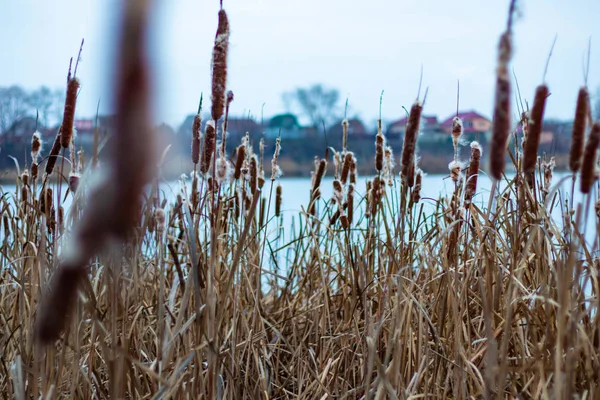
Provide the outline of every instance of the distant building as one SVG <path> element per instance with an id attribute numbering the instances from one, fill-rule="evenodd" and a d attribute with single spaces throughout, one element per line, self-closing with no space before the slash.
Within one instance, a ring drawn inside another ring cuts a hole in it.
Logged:
<path id="1" fill-rule="evenodd" d="M 227 130 L 232 139 L 239 138 L 248 133 L 252 136 L 259 135 L 262 133 L 261 125 L 252 119 L 247 117 L 238 118 L 234 117 L 230 117 L 228 120 L 228 125 Z M 180 126 L 177 131 L 177 135 L 181 137 L 187 137 L 191 138 L 192 134 L 192 130 L 195 114 L 188 115 Z M 211 119 L 208 117 L 202 119 L 202 124 L 201 128 L 203 133 L 205 130 L 207 121 Z M 223 120 L 220 120 L 218 130 L 221 132 Z"/>
<path id="2" fill-rule="evenodd" d="M 487 118 L 480 114 L 475 111 L 470 111 L 466 112 L 459 112 L 458 117 L 462 119 L 463 125 L 463 132 L 466 134 L 482 134 L 489 133 L 492 128 L 492 122 Z M 443 121 L 441 125 L 444 131 L 449 134 L 451 133 L 452 129 L 453 120 L 456 115 L 452 115 L 444 121 Z"/>
<path id="3" fill-rule="evenodd" d="M 303 130 L 300 125 L 296 116 L 292 114 L 289 113 L 277 115 L 270 119 L 266 128 L 265 129 L 265 137 L 272 139 L 279 137 L 281 135 L 281 139 L 296 139 L 303 136 Z"/>
<path id="4" fill-rule="evenodd" d="M 368 135 L 368 132 L 362 121 L 356 118 L 348 119 L 348 135 L 357 137 L 364 136 Z M 341 120 L 332 125 L 329 129 L 329 134 L 341 137 L 343 133 L 343 129 L 342 120 Z"/>
<path id="5" fill-rule="evenodd" d="M 433 134 L 440 133 L 440 126 L 438 122 L 437 116 L 429 115 L 424 115 L 421 119 L 420 125 L 420 129 L 422 133 L 428 134 Z M 408 120 L 408 116 L 399 120 L 395 121 L 388 125 L 387 134 L 391 137 L 403 137 L 405 133 Z"/>

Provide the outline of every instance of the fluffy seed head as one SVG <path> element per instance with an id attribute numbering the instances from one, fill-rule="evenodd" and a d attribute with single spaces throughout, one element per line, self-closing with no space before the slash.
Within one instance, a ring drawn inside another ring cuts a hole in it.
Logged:
<path id="1" fill-rule="evenodd" d="M 213 49 L 212 70 L 213 70 L 212 83 L 212 104 L 211 115 L 213 120 L 217 121 L 223 116 L 226 98 L 226 93 L 225 95 L 227 76 L 227 61 L 229 38 L 229 24 L 227 15 L 224 9 L 220 9 L 218 16 L 218 26 Z"/>
<path id="2" fill-rule="evenodd" d="M 204 137 L 204 147 L 201 160 L 200 171 L 203 174 L 207 174 L 210 169 L 212 160 L 215 152 L 216 147 L 216 131 L 215 126 L 213 121 L 209 121 L 206 125 L 206 133 Z"/>
<path id="3" fill-rule="evenodd" d="M 31 147 L 31 155 L 33 162 L 37 161 L 38 156 L 41 149 L 42 144 L 40 132 L 36 130 L 33 134 L 32 136 Z"/>
<path id="4" fill-rule="evenodd" d="M 66 98 L 64 108 L 62 129 L 61 144 L 63 148 L 68 148 L 71 142 L 74 130 L 74 118 L 76 105 L 77 95 L 80 85 L 79 79 L 75 77 L 68 80 Z"/>

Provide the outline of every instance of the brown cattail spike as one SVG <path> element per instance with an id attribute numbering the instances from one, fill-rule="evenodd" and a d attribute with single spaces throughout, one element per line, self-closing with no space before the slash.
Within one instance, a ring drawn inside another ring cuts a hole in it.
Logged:
<path id="1" fill-rule="evenodd" d="M 401 170 L 400 174 L 404 185 L 409 183 L 409 176 L 411 169 L 414 173 L 414 170 L 416 143 L 419 130 L 421 117 L 423 106 L 419 102 L 415 102 L 411 108 L 405 133 L 401 159 Z"/>
<path id="2" fill-rule="evenodd" d="M 582 87 L 579 91 L 577 101 L 572 133 L 572 141 L 570 150 L 569 165 L 570 170 L 574 173 L 578 172 L 581 166 L 581 159 L 583 152 L 584 146 L 586 125 L 589 113 L 589 93 L 586 87 Z"/>
<path id="3" fill-rule="evenodd" d="M 61 127 L 56 137 L 54 142 L 50 153 L 47 160 L 45 171 L 48 175 L 52 174 L 53 170 L 54 169 L 61 146 L 61 135 L 62 127 Z"/>
<path id="4" fill-rule="evenodd" d="M 528 124 L 528 134 L 527 139 L 523 153 L 523 171 L 527 174 L 532 174 L 535 170 L 537 159 L 537 155 L 542 129 L 544 111 L 545 111 L 546 98 L 548 97 L 549 90 L 547 86 L 543 84 L 537 87 L 533 105 Z"/>
<path id="5" fill-rule="evenodd" d="M 345 155 L 340 178 L 342 184 L 346 184 L 347 182 L 350 171 L 354 156 L 352 152 L 347 152 Z"/>
<path id="6" fill-rule="evenodd" d="M 194 118 L 192 130 L 192 163 L 197 164 L 200 158 L 200 151 L 201 129 L 201 115 L 197 114 Z"/>
<path id="7" fill-rule="evenodd" d="M 380 172 L 383 168 L 384 149 L 385 145 L 385 139 L 382 133 L 380 133 L 376 135 L 376 149 L 375 162 L 376 170 Z"/>
<path id="8" fill-rule="evenodd" d="M 466 208 L 471 204 L 473 196 L 475 195 L 477 187 L 477 182 L 481 156 L 482 154 L 481 148 L 478 142 L 475 141 L 471 143 L 471 155 L 468 168 L 465 187 L 464 202 Z"/>
<path id="9" fill-rule="evenodd" d="M 258 188 L 258 161 L 255 155 L 253 155 L 250 159 L 249 167 L 250 169 L 250 178 L 249 182 L 251 193 L 253 196 Z"/>
<path id="10" fill-rule="evenodd" d="M 207 174 L 210 169 L 212 160 L 215 152 L 216 147 L 216 133 L 215 126 L 213 121 L 209 121 L 206 125 L 206 133 L 204 137 L 204 146 L 203 150 L 200 168 L 200 172 L 203 174 Z"/>
<path id="11" fill-rule="evenodd" d="M 229 38 L 229 24 L 227 15 L 224 9 L 220 9 L 218 16 L 218 26 L 213 51 L 212 68 L 213 72 L 212 83 L 212 103 L 211 116 L 214 121 L 218 121 L 223 115 L 226 100 L 225 95 L 227 76 L 227 61 Z"/>
<path id="12" fill-rule="evenodd" d="M 355 190 L 353 184 L 348 185 L 347 202 L 347 208 L 349 225 L 351 225 L 353 221 L 354 201 L 354 194 Z"/>
<path id="13" fill-rule="evenodd" d="M 600 144 L 600 121 L 596 121 L 593 126 L 584 150 L 583 161 L 581 169 L 581 184 L 580 188 L 582 193 L 587 194 L 590 192 L 594 182 L 597 178 L 597 151 Z"/>
<path id="14" fill-rule="evenodd" d="M 245 145 L 241 144 L 243 145 L 238 146 L 236 152 L 236 161 L 234 171 L 234 179 L 239 180 L 242 174 L 242 167 L 245 161 L 246 149 Z"/>
<path id="15" fill-rule="evenodd" d="M 511 11 L 509 15 L 509 25 L 506 31 L 500 38 L 496 83 L 495 99 L 493 121 L 490 160 L 490 175 L 496 180 L 500 180 L 503 174 L 505 166 L 505 155 L 510 133 L 510 117 L 511 87 L 508 69 L 508 65 L 512 56 L 512 38 L 510 22 L 512 19 L 513 2 L 511 5 Z"/>
<path id="16" fill-rule="evenodd" d="M 66 97 L 63 116 L 61 143 L 62 148 L 68 148 L 71 142 L 74 130 L 74 120 L 77 96 L 80 85 L 78 78 L 74 77 L 68 80 Z"/>
<path id="17" fill-rule="evenodd" d="M 278 217 L 281 215 L 282 195 L 282 186 L 279 184 L 276 188 L 275 210 L 275 216 Z"/>

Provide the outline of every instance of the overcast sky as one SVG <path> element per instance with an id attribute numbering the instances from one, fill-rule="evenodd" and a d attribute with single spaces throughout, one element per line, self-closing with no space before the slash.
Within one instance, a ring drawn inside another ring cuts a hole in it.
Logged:
<path id="1" fill-rule="evenodd" d="M 228 85 L 236 94 L 231 113 L 240 115 L 249 111 L 259 118 L 261 107 L 265 102 L 265 117 L 286 111 L 280 95 L 297 87 L 320 83 L 339 89 L 343 98 L 348 98 L 351 112 L 370 122 L 377 117 L 380 93 L 384 89 L 383 116 L 387 121 L 404 116 L 403 106 L 409 107 L 417 93 L 421 66 L 424 72 L 423 86 L 429 88 L 425 113 L 445 118 L 454 112 L 456 105 L 456 81 L 461 80 L 460 109 L 474 109 L 491 116 L 497 41 L 506 21 L 508 0 L 223 0 L 231 23 L 230 65 Z M 0 0 L 0 35 L 3 44 L 0 53 L 0 86 L 18 84 L 30 89 L 43 85 L 64 87 L 69 58 L 76 55 L 82 37 L 86 42 L 78 73 L 82 83 L 77 112 L 79 118 L 93 117 L 99 98 L 104 112 L 110 109 L 111 79 L 110 74 L 120 0 Z M 515 25 L 515 56 L 513 64 L 524 99 L 531 99 L 536 85 L 541 84 L 545 64 L 554 36 L 558 37 L 546 79 L 552 93 L 547 106 L 547 117 L 572 118 L 577 89 L 584 83 L 583 65 L 589 40 L 592 36 L 591 67 L 588 84 L 594 93 L 600 82 L 600 17 L 600 0 L 519 0 L 520 16 Z M 155 119 L 178 126 L 186 115 L 196 110 L 200 92 L 210 93 L 210 59 L 217 21 L 218 0 L 156 0 L 151 37 L 152 60 L 155 76 Z"/>

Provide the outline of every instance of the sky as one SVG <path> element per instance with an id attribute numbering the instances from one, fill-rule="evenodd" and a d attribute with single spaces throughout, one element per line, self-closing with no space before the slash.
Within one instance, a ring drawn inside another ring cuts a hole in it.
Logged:
<path id="1" fill-rule="evenodd" d="M 457 81 L 460 81 L 460 109 L 474 109 L 490 118 L 492 111 L 498 39 L 506 24 L 509 0 L 224 0 L 231 27 L 228 86 L 236 94 L 231 113 L 238 116 L 249 113 L 259 119 L 264 106 L 265 118 L 287 110 L 282 99 L 282 93 L 319 83 L 339 90 L 343 100 L 348 98 L 349 116 L 357 116 L 372 125 L 379 114 L 379 98 L 383 89 L 382 117 L 387 121 L 401 118 L 417 96 L 421 71 L 423 75 L 423 90 L 428 89 L 425 113 L 444 119 L 455 113 Z M 82 85 L 77 108 L 77 118 L 93 117 L 99 100 L 102 112 L 111 112 L 112 72 L 121 0 L 0 0 L 0 35 L 3 45 L 0 55 L 0 86 L 20 85 L 30 90 L 44 85 L 54 88 L 65 87 L 69 58 L 76 57 L 82 37 L 86 40 L 78 73 Z M 519 0 L 519 16 L 514 25 L 515 56 L 512 63 L 523 98 L 531 103 L 536 85 L 543 83 L 545 66 L 555 35 L 557 39 L 545 79 L 551 91 L 546 110 L 546 117 L 572 119 L 577 91 L 584 83 L 584 67 L 591 36 L 591 54 L 588 84 L 593 95 L 600 83 L 600 3 L 596 0 Z M 219 0 L 154 0 L 149 49 L 154 81 L 154 122 L 166 122 L 177 128 L 186 116 L 196 111 L 201 91 L 210 98 L 210 64 L 219 6 Z"/>

